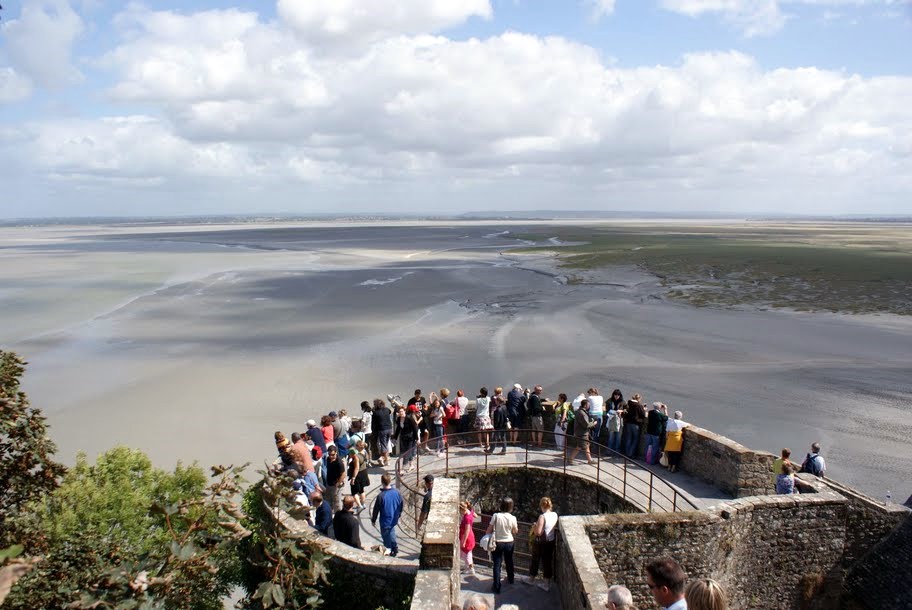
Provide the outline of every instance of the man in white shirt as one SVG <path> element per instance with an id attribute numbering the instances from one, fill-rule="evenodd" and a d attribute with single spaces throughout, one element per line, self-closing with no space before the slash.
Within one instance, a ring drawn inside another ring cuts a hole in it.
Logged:
<path id="1" fill-rule="evenodd" d="M 685 597 L 685 589 L 686 575 L 678 562 L 669 557 L 660 557 L 649 562 L 646 566 L 647 584 L 656 602 L 665 610 L 687 610 L 687 603 Z"/>

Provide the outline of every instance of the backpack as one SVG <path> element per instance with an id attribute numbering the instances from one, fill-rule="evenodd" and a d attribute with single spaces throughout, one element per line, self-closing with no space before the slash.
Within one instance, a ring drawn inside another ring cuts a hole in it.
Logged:
<path id="1" fill-rule="evenodd" d="M 821 476 L 821 470 L 819 461 L 817 460 L 818 456 L 817 454 L 808 453 L 799 471 L 799 472 L 812 474 L 816 476 Z"/>

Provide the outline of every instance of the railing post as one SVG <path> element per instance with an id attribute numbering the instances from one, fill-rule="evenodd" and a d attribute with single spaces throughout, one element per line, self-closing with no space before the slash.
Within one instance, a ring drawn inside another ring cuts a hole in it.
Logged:
<path id="1" fill-rule="evenodd" d="M 528 435 L 522 435 L 525 436 L 525 456 L 524 467 L 528 468 L 528 461 L 529 443 L 529 439 Z"/>
<path id="2" fill-rule="evenodd" d="M 653 478 L 654 476 L 651 470 L 650 472 L 649 487 L 649 493 L 648 512 L 652 513 L 652 502 L 653 482 Z"/>
<path id="3" fill-rule="evenodd" d="M 623 464 L 623 485 L 622 496 L 626 501 L 627 497 L 626 491 L 627 479 L 627 465 L 628 461 L 625 456 Z"/>
<path id="4" fill-rule="evenodd" d="M 449 440 L 444 437 L 445 441 L 444 445 L 445 449 L 445 476 L 448 476 L 449 450 L 450 444 Z"/>
<path id="5" fill-rule="evenodd" d="M 568 439 L 566 434 L 563 434 L 564 443 L 563 454 L 563 474 L 566 475 L 567 469 L 567 464 L 568 446 L 567 448 Z"/>
<path id="6" fill-rule="evenodd" d="M 674 487 L 673 490 L 673 508 L 672 513 L 676 512 L 676 508 L 677 496 L 678 495 L 677 491 Z"/>
<path id="7" fill-rule="evenodd" d="M 419 449 L 420 445 L 416 445 L 415 450 L 416 455 L 415 456 L 416 485 L 420 487 L 420 453 L 421 453 Z"/>

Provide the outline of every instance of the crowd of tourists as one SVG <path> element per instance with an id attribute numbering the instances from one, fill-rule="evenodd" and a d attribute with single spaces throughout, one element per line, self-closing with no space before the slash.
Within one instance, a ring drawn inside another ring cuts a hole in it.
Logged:
<path id="1" fill-rule="evenodd" d="M 403 499 L 387 470 L 391 456 L 401 455 L 404 469 L 409 470 L 418 451 L 442 455 L 449 441 L 459 444 L 475 439 L 483 451 L 505 453 L 508 442 L 518 442 L 520 430 L 527 430 L 526 444 L 541 448 L 545 441 L 545 422 L 553 422 L 553 443 L 572 464 L 581 451 L 592 464 L 592 441 L 633 459 L 639 455 L 641 435 L 645 435 L 645 461 L 676 471 L 680 463 L 685 423 L 681 410 L 669 415 L 668 406 L 654 401 L 648 410 L 639 393 L 626 399 L 618 388 L 605 397 L 593 386 L 571 399 L 562 392 L 555 401 L 545 399 L 540 384 L 527 389 L 516 383 L 507 393 L 499 386 L 492 393 L 482 386 L 475 397 L 474 418 L 464 391 L 442 388 L 425 398 L 420 388 L 404 403 L 396 396 L 361 403 L 361 419 L 350 417 L 344 408 L 306 422 L 306 430 L 287 437 L 279 431 L 274 434 L 279 457 L 275 467 L 290 479 L 294 502 L 304 510 L 308 522 L 320 533 L 361 549 L 359 515 L 366 509 L 365 493 L 370 485 L 369 467 L 382 467 L 381 487 L 370 514 L 371 524 L 379 529 L 383 545 L 377 549 L 393 557 L 399 553 L 396 531 L 403 509 Z M 508 583 L 515 583 L 513 552 L 518 526 L 511 498 L 504 498 L 498 511 L 491 518 L 484 536 L 476 542 L 473 525 L 479 517 L 468 499 L 460 504 L 459 542 L 464 574 L 475 576 L 473 553 L 477 546 L 490 553 L 493 565 L 493 593 L 500 593 L 504 566 Z M 695 580 L 685 589 L 684 572 L 675 561 L 667 558 L 648 564 L 649 587 L 658 602 L 669 610 L 692 608 L 715 610 L 727 608 L 723 590 L 711 580 Z M 554 573 L 555 535 L 558 519 L 550 497 L 540 499 L 538 517 L 530 533 L 531 561 L 529 575 L 519 580 L 549 591 Z M 773 465 L 773 480 L 777 493 L 797 493 L 796 470 L 823 476 L 826 466 L 816 442 L 799 467 L 790 461 L 791 452 L 785 448 Z M 617 610 L 633 608 L 630 593 L 624 586 L 612 586 L 605 607 Z M 416 525 L 419 530 L 429 514 L 435 476 L 428 474 L 423 478 L 425 493 Z"/>

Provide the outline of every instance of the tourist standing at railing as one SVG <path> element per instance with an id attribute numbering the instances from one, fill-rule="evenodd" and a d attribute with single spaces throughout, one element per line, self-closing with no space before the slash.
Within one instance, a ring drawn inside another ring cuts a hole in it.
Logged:
<path id="1" fill-rule="evenodd" d="M 605 420 L 604 434 L 607 438 L 607 446 L 614 451 L 621 451 L 622 424 L 623 411 L 616 410 L 614 407 L 609 405 Z"/>
<path id="2" fill-rule="evenodd" d="M 589 416 L 595 425 L 590 432 L 590 436 L 591 440 L 598 442 L 604 414 L 604 399 L 597 388 L 592 387 L 587 390 L 587 398 L 589 402 Z"/>
<path id="3" fill-rule="evenodd" d="M 430 423 L 426 411 L 427 401 L 422 395 L 421 389 L 416 389 L 412 398 L 407 401 L 407 407 L 413 405 L 417 408 L 420 415 L 419 422 L 420 435 L 418 440 L 419 446 L 424 447 L 429 438 L 430 430 Z"/>
<path id="4" fill-rule="evenodd" d="M 349 455 L 349 463 L 348 478 L 351 489 L 351 494 L 355 501 L 359 514 L 364 508 L 365 489 L 369 486 L 369 477 L 367 469 L 369 457 L 367 453 L 366 447 L 363 441 L 359 441 Z"/>
<path id="5" fill-rule="evenodd" d="M 320 426 L 320 430 L 324 438 L 324 442 L 327 447 L 334 444 L 335 437 L 331 419 L 329 415 L 325 415 L 321 417 Z"/>
<path id="6" fill-rule="evenodd" d="M 324 498 L 329 505 L 334 513 L 342 508 L 342 490 L 345 480 L 345 463 L 339 454 L 338 447 L 333 447 L 328 450 L 325 460 L 326 472 L 324 490 Z"/>
<path id="7" fill-rule="evenodd" d="M 645 460 L 648 464 L 656 464 L 659 460 L 659 455 L 661 451 L 661 437 L 665 434 L 666 426 L 668 420 L 667 407 L 664 403 L 658 402 L 654 402 L 647 416 L 646 429 L 646 438 L 647 444 Z"/>
<path id="8" fill-rule="evenodd" d="M 363 439 L 371 457 L 376 454 L 376 442 L 372 434 L 373 415 L 369 401 L 362 401 L 360 405 L 362 412 L 361 426 L 360 430 L 364 438 Z M 352 438 L 352 445 L 353 447 L 356 439 Z"/>
<path id="9" fill-rule="evenodd" d="M 645 421 L 646 417 L 646 412 L 641 402 L 641 398 L 639 394 L 634 394 L 632 398 L 627 402 L 627 408 L 623 418 L 624 427 L 623 434 L 623 452 L 627 456 L 635 459 L 639 443 L 641 428 Z"/>
<path id="10" fill-rule="evenodd" d="M 591 420 L 588 412 L 589 408 L 589 403 L 588 399 L 584 399 L 581 403 L 580 408 L 576 411 L 574 419 L 574 431 L 573 435 L 574 445 L 567 459 L 568 464 L 572 464 L 580 450 L 583 448 L 588 464 L 594 464 L 590 451 L 590 440 L 589 433 L 595 426 L 595 422 Z"/>
<path id="11" fill-rule="evenodd" d="M 486 531 L 487 534 L 492 534 L 496 545 L 492 554 L 493 564 L 493 583 L 492 590 L 496 595 L 501 593 L 501 572 L 502 564 L 506 562 L 507 579 L 509 584 L 514 584 L 514 564 L 513 560 L 514 546 L 514 536 L 518 531 L 517 519 L 511 514 L 513 507 L 513 501 L 510 497 L 502 499 L 500 511 L 493 515 Z"/>
<path id="12" fill-rule="evenodd" d="M 673 418 L 668 420 L 666 427 L 666 440 L 664 448 L 668 462 L 668 467 L 670 472 L 676 472 L 681 459 L 683 443 L 683 429 L 690 425 L 683 420 L 683 414 L 680 410 L 675 412 Z"/>
<path id="13" fill-rule="evenodd" d="M 476 410 L 474 427 L 478 432 L 478 441 L 483 450 L 488 452 L 490 444 L 490 432 L 493 428 L 490 409 L 491 400 L 488 396 L 488 391 L 486 387 L 482 387 L 479 391 L 476 401 Z"/>
<path id="14" fill-rule="evenodd" d="M 529 443 L 541 448 L 542 446 L 544 425 L 543 421 L 544 413 L 544 408 L 542 404 L 541 397 L 543 390 L 542 386 L 536 385 L 527 400 L 526 407 L 530 428 L 532 431 Z"/>
<path id="15" fill-rule="evenodd" d="M 462 389 L 458 389 L 456 398 L 454 401 L 457 408 L 457 413 L 459 420 L 459 424 L 458 433 L 463 434 L 469 432 L 470 421 L 471 417 L 468 411 L 468 407 L 469 401 Z M 464 437 L 460 437 L 460 444 L 466 442 Z"/>
<path id="16" fill-rule="evenodd" d="M 565 436 L 568 432 L 569 427 L 572 423 L 573 419 L 573 411 L 572 406 L 568 401 L 566 393 L 559 393 L 554 412 L 555 418 L 554 437 L 556 446 L 559 450 L 563 451 L 565 447 Z"/>
<path id="17" fill-rule="evenodd" d="M 496 446 L 500 445 L 501 449 L 500 454 L 506 454 L 506 438 L 511 425 L 505 402 L 501 393 L 496 393 L 492 403 L 492 421 L 494 430 L 492 443 L 487 451 L 492 454 Z"/>
<path id="18" fill-rule="evenodd" d="M 473 560 L 473 550 L 476 544 L 473 528 L 473 524 L 476 516 L 471 504 L 467 501 L 461 501 L 460 506 L 461 514 L 459 536 L 461 557 L 465 565 L 461 571 L 474 577 L 476 575 Z"/>
<path id="19" fill-rule="evenodd" d="M 303 473 L 315 471 L 312 455 L 309 447 L 300 433 L 293 433 L 291 438 L 292 442 L 289 450 L 296 464 L 298 470 Z"/>
<path id="20" fill-rule="evenodd" d="M 393 417 L 389 408 L 382 399 L 378 398 L 373 400 L 372 433 L 376 438 L 378 447 L 380 465 L 387 466 L 389 462 L 390 442 L 393 430 Z"/>
<path id="21" fill-rule="evenodd" d="M 430 431 L 430 438 L 435 440 L 435 447 L 434 451 L 438 457 L 442 457 L 445 449 L 444 425 L 445 417 L 445 412 L 440 398 L 433 391 L 429 397 L 429 401 L 428 415 Z"/>
<path id="22" fill-rule="evenodd" d="M 399 406 L 393 438 L 398 441 L 400 455 L 407 470 L 411 467 L 411 463 L 414 456 L 414 451 L 420 433 L 417 418 L 417 414 L 418 410 L 416 406 L 412 405 L 407 408 Z"/>
<path id="23" fill-rule="evenodd" d="M 532 535 L 534 539 L 532 547 L 532 555 L 528 579 L 523 580 L 528 584 L 534 584 L 546 591 L 550 591 L 551 581 L 553 576 L 554 556 L 556 541 L 556 528 L 558 521 L 558 516 L 552 509 L 552 500 L 546 496 L 541 498 L 539 507 L 541 512 L 532 529 Z M 540 565 L 542 570 L 543 582 L 536 581 Z"/>
<path id="24" fill-rule="evenodd" d="M 506 400 L 507 412 L 511 425 L 510 440 L 515 443 L 518 438 L 519 431 L 522 427 L 526 409 L 526 393 L 524 392 L 521 384 L 516 383 L 508 394 Z"/>

